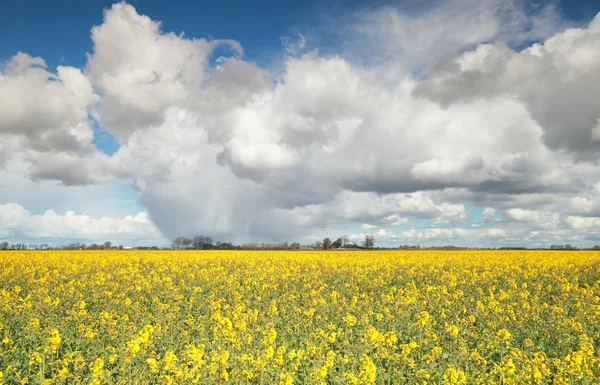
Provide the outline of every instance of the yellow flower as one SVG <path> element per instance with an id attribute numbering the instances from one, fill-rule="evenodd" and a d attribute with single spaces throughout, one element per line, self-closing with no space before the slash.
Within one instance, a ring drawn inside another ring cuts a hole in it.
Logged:
<path id="1" fill-rule="evenodd" d="M 506 360 L 506 361 L 502 366 L 502 371 L 505 375 L 509 376 L 515 373 L 515 365 L 511 358 L 510 358 Z"/>
<path id="2" fill-rule="evenodd" d="M 93 339 L 96 335 L 96 334 L 92 329 L 88 328 L 85 333 L 84 336 L 87 340 L 89 340 Z"/>
<path id="3" fill-rule="evenodd" d="M 150 369 L 151 373 L 157 373 L 159 370 L 158 363 L 156 359 L 154 358 L 148 358 L 146 361 L 146 363 Z"/>
<path id="4" fill-rule="evenodd" d="M 455 368 L 451 366 L 449 367 L 448 367 L 444 373 L 443 377 L 445 385 L 461 385 L 466 383 L 466 376 L 464 372 Z"/>
<path id="5" fill-rule="evenodd" d="M 336 332 L 332 332 L 329 336 L 328 338 L 328 342 L 333 344 L 334 343 L 336 342 L 337 338 L 337 334 Z"/>
<path id="6" fill-rule="evenodd" d="M 344 323 L 348 326 L 352 327 L 352 326 L 356 325 L 357 321 L 357 318 L 350 314 L 346 314 L 346 315 L 343 319 Z"/>
<path id="7" fill-rule="evenodd" d="M 171 371 L 175 369 L 177 361 L 177 357 L 173 352 L 169 351 L 168 351 L 163 358 L 163 366 L 166 371 Z"/>
<path id="8" fill-rule="evenodd" d="M 98 358 L 94 361 L 94 363 L 90 365 L 90 369 L 92 376 L 93 380 L 94 380 L 98 383 L 100 383 L 100 379 L 102 378 L 103 374 L 104 361 L 102 359 Z"/>
<path id="9" fill-rule="evenodd" d="M 280 373 L 279 378 L 279 385 L 293 385 L 294 383 L 294 377 L 293 373 Z"/>
<path id="10" fill-rule="evenodd" d="M 361 367 L 359 372 L 359 376 L 358 376 L 360 384 L 371 384 L 375 383 L 377 369 L 374 363 L 369 357 L 365 355 L 361 359 Z"/>
<path id="11" fill-rule="evenodd" d="M 61 337 L 57 329 L 53 329 L 51 332 L 51 336 L 48 339 L 52 352 L 56 352 L 61 342 Z"/>
<path id="12" fill-rule="evenodd" d="M 453 338 L 456 338 L 458 335 L 460 330 L 459 329 L 457 326 L 450 324 L 449 326 L 447 323 L 445 331 Z"/>
<path id="13" fill-rule="evenodd" d="M 500 340 L 506 342 L 510 341 L 511 337 L 511 333 L 507 330 L 506 329 L 502 329 L 498 331 L 496 335 Z"/>

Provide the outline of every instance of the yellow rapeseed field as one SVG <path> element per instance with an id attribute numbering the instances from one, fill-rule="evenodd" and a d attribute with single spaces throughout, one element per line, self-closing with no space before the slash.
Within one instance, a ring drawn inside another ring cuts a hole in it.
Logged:
<path id="1" fill-rule="evenodd" d="M 520 251 L 426 252 L 377 251 L 367 252 L 190 252 L 81 251 L 23 252 L 0 252 L 0 381 L 9 384 L 219 384 L 600 384 L 600 254 L 596 252 L 524 252 Z"/>

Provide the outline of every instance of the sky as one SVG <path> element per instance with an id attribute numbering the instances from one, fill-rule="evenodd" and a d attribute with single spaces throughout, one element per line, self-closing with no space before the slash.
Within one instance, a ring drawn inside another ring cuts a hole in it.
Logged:
<path id="1" fill-rule="evenodd" d="M 0 240 L 31 244 L 111 241 L 122 245 L 169 245 L 176 236 L 210 235 L 214 240 L 242 243 L 255 241 L 308 243 L 344 235 L 359 243 L 367 234 L 374 235 L 378 246 L 416 245 L 513 246 L 543 247 L 568 243 L 581 247 L 600 244 L 600 5 L 595 1 L 536 1 L 510 0 L 263 2 L 227 1 L 218 3 L 141 0 L 128 2 L 7 0 L 1 6 L 0 43 Z"/>

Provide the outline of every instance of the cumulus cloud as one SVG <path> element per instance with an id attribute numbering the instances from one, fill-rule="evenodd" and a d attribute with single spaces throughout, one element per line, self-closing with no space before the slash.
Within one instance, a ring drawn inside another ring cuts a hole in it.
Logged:
<path id="1" fill-rule="evenodd" d="M 553 237 L 573 237 L 572 217 L 595 217 L 598 204 L 594 185 L 600 178 L 596 163 L 600 80 L 599 15 L 587 26 L 565 30 L 554 3 L 532 8 L 518 0 L 454 0 L 429 6 L 419 13 L 396 7 L 372 8 L 346 19 L 347 44 L 334 53 L 306 49 L 311 46 L 302 34 L 297 43 L 285 40 L 282 70 L 276 73 L 244 59 L 242 46 L 233 40 L 212 40 L 164 31 L 160 23 L 140 14 L 130 4 L 118 3 L 105 11 L 103 23 L 91 29 L 93 48 L 84 71 L 66 66 L 50 72 L 43 60 L 20 53 L 3 66 L 0 75 L 0 100 L 11 104 L 10 111 L 0 110 L 0 167 L 14 157 L 27 166 L 23 172 L 35 179 L 54 179 L 68 185 L 105 183 L 120 180 L 131 185 L 161 233 L 168 237 L 201 233 L 227 240 L 281 240 L 359 224 L 391 242 L 402 237 L 417 240 L 534 240 L 541 243 Z M 115 135 L 121 148 L 111 156 L 100 154 L 92 144 L 94 123 Z M 478 229 L 459 227 L 470 218 L 466 203 L 485 208 Z M 513 226 L 512 230 L 496 227 L 497 209 Z M 540 41 L 517 52 L 514 48 L 532 40 Z M 228 54 L 215 59 L 216 48 L 229 49 Z"/>
<path id="2" fill-rule="evenodd" d="M 415 93 L 437 101 L 446 106 L 458 102 L 493 97 L 499 95 L 514 95 L 523 103 L 543 129 L 543 141 L 549 148 L 569 151 L 575 159 L 597 159 L 596 154 L 600 148 L 596 140 L 599 105 L 594 97 L 600 89 L 600 14 L 585 27 L 567 29 L 552 36 L 541 43 L 537 43 L 518 52 L 499 42 L 479 45 L 475 50 L 463 53 L 454 60 L 433 72 L 425 83 L 419 85 Z"/>
<path id="3" fill-rule="evenodd" d="M 72 67 L 59 66 L 56 73 L 51 73 L 46 70 L 46 63 L 42 58 L 30 56 L 20 52 L 0 67 L 0 122 L 0 132 L 7 132 L 26 136 L 37 145 L 60 149 L 64 147 L 74 149 L 79 149 L 89 143 L 93 135 L 89 127 L 78 126 L 81 122 L 86 120 L 89 108 L 97 99 L 89 80 L 80 70 Z"/>
<path id="4" fill-rule="evenodd" d="M 209 60 L 215 48 L 224 45 L 230 48 L 235 57 L 244 53 L 241 44 L 231 40 L 186 39 L 182 34 L 166 33 L 161 30 L 161 23 L 139 14 L 133 6 L 123 2 L 114 5 L 105 11 L 103 24 L 93 28 L 91 34 L 95 52 L 89 58 L 86 70 L 96 87 L 103 94 L 100 120 L 104 127 L 116 135 L 119 140 L 124 141 L 137 129 L 161 122 L 163 114 L 169 107 L 200 103 L 198 92 L 209 78 Z M 234 61 L 215 73 L 217 79 L 222 79 L 220 72 L 240 73 L 236 78 L 242 83 L 253 83 L 257 74 L 244 74 L 245 69 L 252 66 L 242 62 Z M 231 77 L 225 76 L 224 83 L 231 82 Z M 237 91 L 243 94 L 243 86 Z"/>
<path id="5" fill-rule="evenodd" d="M 579 230 L 582 229 L 596 229 L 600 228 L 600 218 L 596 217 L 569 216 L 566 220 L 569 226 L 573 229 Z"/>
<path id="6" fill-rule="evenodd" d="M 161 241 L 162 237 L 146 213 L 142 212 L 134 216 L 127 216 L 123 218 L 114 218 L 108 217 L 94 218 L 84 214 L 79 214 L 69 210 L 63 215 L 57 213 L 53 210 L 48 210 L 39 216 L 31 213 L 20 205 L 15 203 L 0 204 L 0 236 L 9 239 L 21 239 L 80 240 L 103 241 L 109 240 L 116 241 Z"/>
<path id="7" fill-rule="evenodd" d="M 515 221 L 537 221 L 540 217 L 540 213 L 536 211 L 519 208 L 511 208 L 513 209 L 506 210 L 504 214 L 508 218 Z"/>
<path id="8" fill-rule="evenodd" d="M 363 223 L 361 227 L 362 229 L 366 230 L 370 230 L 379 228 L 379 226 L 366 223 Z"/>
<path id="9" fill-rule="evenodd" d="M 4 165 L 10 158 L 17 157 L 32 164 L 28 174 L 34 179 L 56 179 L 68 184 L 92 184 L 108 181 L 112 178 L 103 171 L 99 161 L 102 156 L 98 154 L 92 142 L 94 135 L 89 115 L 92 107 L 99 99 L 89 79 L 78 68 L 59 66 L 55 73 L 47 71 L 47 65 L 42 58 L 30 56 L 24 53 L 19 53 L 0 67 L 0 147 L 0 166 Z"/>
<path id="10" fill-rule="evenodd" d="M 488 221 L 494 219 L 496 215 L 497 211 L 496 209 L 490 207 L 486 207 L 483 212 L 483 217 L 484 221 Z"/>

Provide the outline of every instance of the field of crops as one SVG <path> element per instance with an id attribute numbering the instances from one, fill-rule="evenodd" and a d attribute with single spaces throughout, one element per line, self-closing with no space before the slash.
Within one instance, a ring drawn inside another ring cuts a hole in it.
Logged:
<path id="1" fill-rule="evenodd" d="M 600 384 L 600 253 L 596 252 L 242 252 L 216 252 L 54 251 L 50 252 L 0 252 L 0 379 L 6 384 L 177 384 L 181 383 L 332 384 Z"/>

